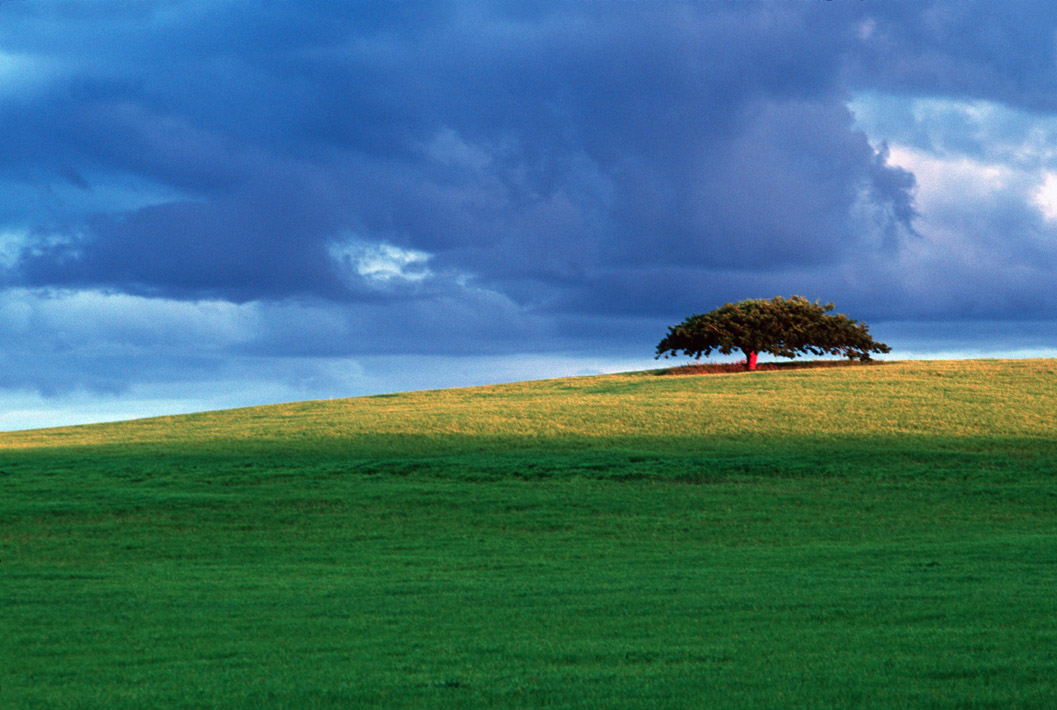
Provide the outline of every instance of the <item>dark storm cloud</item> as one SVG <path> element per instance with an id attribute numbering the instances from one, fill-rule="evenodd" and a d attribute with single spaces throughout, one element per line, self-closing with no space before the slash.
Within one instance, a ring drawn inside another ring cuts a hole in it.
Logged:
<path id="1" fill-rule="evenodd" d="M 923 2 L 871 2 L 866 10 L 860 30 L 863 40 L 855 52 L 847 55 L 850 82 L 860 87 L 906 94 L 988 99 L 1036 111 L 1057 111 L 1057 45 L 1053 39 L 1057 22 L 1057 6 L 1046 0 L 959 2 L 947 0 L 930 0 Z"/>
<path id="2" fill-rule="evenodd" d="M 11 14 L 20 38 L 4 37 L 21 54 L 55 62 L 57 75 L 28 99 L 4 101 L 3 128 L 13 139 L 0 149 L 8 179 L 25 180 L 22 168 L 88 192 L 99 179 L 139 178 L 165 195 L 134 209 L 115 209 L 101 199 L 89 215 L 63 212 L 32 226 L 39 243 L 29 245 L 11 279 L 23 285 L 110 288 L 182 298 L 270 299 L 309 293 L 340 301 L 370 295 L 337 272 L 328 246 L 348 233 L 430 253 L 440 267 L 466 273 L 526 304 L 544 308 L 572 289 L 581 301 L 608 300 L 606 273 L 631 273 L 647 264 L 758 270 L 832 262 L 869 245 L 853 209 L 865 200 L 885 219 L 909 227 L 911 178 L 880 161 L 845 109 L 838 65 L 856 41 L 856 16 L 819 7 L 765 3 L 559 4 L 483 9 L 471 4 L 438 5 L 423 13 L 399 3 L 358 4 L 338 11 L 326 3 L 279 3 L 262 8 L 203 3 L 22 7 Z"/>
<path id="3" fill-rule="evenodd" d="M 255 184 L 251 193 L 243 191 L 202 201 L 168 202 L 117 215 L 107 214 L 92 216 L 83 223 L 84 235 L 60 243 L 39 247 L 24 259 L 22 272 L 28 284 L 79 287 L 117 286 L 129 292 L 189 298 L 222 297 L 239 302 L 267 296 L 305 293 L 342 294 L 346 289 L 333 269 L 321 269 L 327 258 L 323 237 L 332 218 L 314 211 L 310 200 L 299 200 L 291 206 L 288 191 L 282 186 L 263 187 Z"/>
<path id="4" fill-rule="evenodd" d="M 82 289 L 187 301 L 272 302 L 299 298 L 351 310 L 336 334 L 306 337 L 264 321 L 255 349 L 289 352 L 376 352 L 413 346 L 482 351 L 573 342 L 584 318 L 610 317 L 609 333 L 638 318 L 667 319 L 726 300 L 796 292 L 856 309 L 857 315 L 952 317 L 965 313 L 956 296 L 971 288 L 997 290 L 988 317 L 1000 317 L 1001 304 L 1028 304 L 1039 318 L 1057 309 L 1045 293 L 1016 294 L 1015 280 L 995 276 L 988 263 L 1044 275 L 1054 256 L 1045 224 L 1013 194 L 993 196 L 946 220 L 981 246 L 982 267 L 954 258 L 954 248 L 919 233 L 915 175 L 891 163 L 883 139 L 863 134 L 847 105 L 856 91 L 905 92 L 1002 101 L 1021 109 L 1045 110 L 1054 82 L 1053 12 L 1033 3 L 729 2 L 599 3 L 328 3 L 304 1 L 260 4 L 200 2 L 13 2 L 0 6 L 0 56 L 17 70 L 17 85 L 0 91 L 0 206 L 10 235 L 3 272 L 7 285 L 30 289 Z M 365 334 L 385 320 L 408 330 L 429 322 L 430 342 Z M 482 311 L 505 321 L 493 343 L 472 326 Z M 953 123 L 945 147 L 968 139 Z M 921 305 L 928 288 L 948 295 Z M 935 149 L 937 136 L 930 132 L 918 144 Z M 381 321 L 359 309 L 387 309 Z M 1027 7 L 1046 10 L 1029 23 Z"/>

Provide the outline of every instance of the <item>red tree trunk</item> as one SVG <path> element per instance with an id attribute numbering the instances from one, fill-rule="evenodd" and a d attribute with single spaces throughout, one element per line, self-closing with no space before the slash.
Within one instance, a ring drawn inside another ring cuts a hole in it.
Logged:
<path id="1" fill-rule="evenodd" d="M 753 351 L 746 351 L 746 370 L 751 371 L 755 370 L 757 366 L 757 360 L 758 354 Z"/>

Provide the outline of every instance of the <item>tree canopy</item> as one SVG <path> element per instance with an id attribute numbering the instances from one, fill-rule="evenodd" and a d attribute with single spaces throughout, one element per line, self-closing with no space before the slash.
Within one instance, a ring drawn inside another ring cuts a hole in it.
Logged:
<path id="1" fill-rule="evenodd" d="M 888 353 L 891 348 L 872 339 L 866 325 L 841 314 L 830 314 L 834 307 L 832 303 L 821 305 L 800 296 L 790 298 L 753 299 L 727 304 L 707 313 L 692 315 L 682 322 L 669 328 L 668 334 L 657 346 L 657 357 L 678 356 L 680 352 L 694 358 L 707 357 L 714 349 L 725 356 L 739 350 L 746 354 L 746 369 L 755 369 L 758 353 L 768 353 L 776 356 L 794 358 L 803 353 L 838 355 L 869 362 L 871 353 Z"/>

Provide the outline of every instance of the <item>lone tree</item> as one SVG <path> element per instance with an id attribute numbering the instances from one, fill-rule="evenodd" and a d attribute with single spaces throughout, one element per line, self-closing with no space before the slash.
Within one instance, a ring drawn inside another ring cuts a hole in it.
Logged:
<path id="1" fill-rule="evenodd" d="M 832 303 L 820 305 L 797 295 L 790 298 L 752 299 L 732 304 L 728 303 L 708 313 L 692 315 L 680 324 L 670 327 L 667 335 L 657 346 L 657 357 L 677 356 L 680 352 L 694 358 L 707 357 L 714 349 L 727 356 L 738 349 L 746 354 L 746 370 L 755 370 L 759 352 L 795 359 L 801 353 L 843 355 L 851 359 L 870 361 L 870 352 L 883 353 L 891 352 L 887 345 L 874 341 L 865 325 L 842 314 L 828 314 L 834 307 Z"/>

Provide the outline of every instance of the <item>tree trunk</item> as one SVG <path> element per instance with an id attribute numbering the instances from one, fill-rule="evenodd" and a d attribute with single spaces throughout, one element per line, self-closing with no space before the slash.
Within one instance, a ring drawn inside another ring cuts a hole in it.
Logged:
<path id="1" fill-rule="evenodd" d="M 751 371 L 755 370 L 757 366 L 757 360 L 758 354 L 754 351 L 746 351 L 746 370 Z"/>

